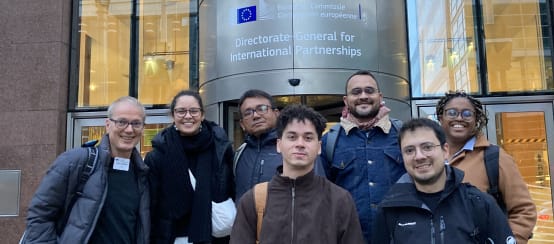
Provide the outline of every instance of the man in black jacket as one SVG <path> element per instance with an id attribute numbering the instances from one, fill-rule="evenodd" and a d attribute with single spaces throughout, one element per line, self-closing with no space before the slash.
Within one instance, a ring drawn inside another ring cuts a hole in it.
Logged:
<path id="1" fill-rule="evenodd" d="M 277 137 L 275 129 L 276 122 L 279 112 L 271 95 L 264 91 L 252 89 L 245 92 L 239 100 L 239 106 L 241 118 L 240 125 L 245 133 L 245 142 L 240 146 L 235 155 L 234 161 L 234 165 L 236 193 L 235 199 L 238 201 L 243 194 L 257 183 L 269 181 L 274 174 L 277 167 L 281 165 L 282 161 L 281 155 L 276 150 L 276 145 Z"/>
<path id="2" fill-rule="evenodd" d="M 401 177 L 397 183 L 393 185 L 379 206 L 373 227 L 372 243 L 436 243 L 440 244 L 449 243 L 501 243 L 512 244 L 516 243 L 506 218 L 491 196 L 466 183 L 462 183 L 464 172 L 444 164 L 449 154 L 444 131 L 437 122 L 423 118 L 407 121 L 399 131 L 399 142 L 407 174 Z"/>

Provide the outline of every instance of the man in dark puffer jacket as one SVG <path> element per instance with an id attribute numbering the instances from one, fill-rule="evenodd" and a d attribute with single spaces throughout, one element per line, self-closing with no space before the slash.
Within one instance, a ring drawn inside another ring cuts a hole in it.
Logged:
<path id="1" fill-rule="evenodd" d="M 149 242 L 150 225 L 149 206 L 149 190 L 147 176 L 148 167 L 144 163 L 136 147 L 141 138 L 143 132 L 145 116 L 145 109 L 134 97 L 122 97 L 114 102 L 109 108 L 106 123 L 107 134 L 103 136 L 98 152 L 98 161 L 83 189 L 82 194 L 75 202 L 71 209 L 66 209 L 76 191 L 79 180 L 80 174 L 87 161 L 88 155 L 86 148 L 78 148 L 70 150 L 60 155 L 46 174 L 31 201 L 28 212 L 26 233 L 22 239 L 23 243 L 135 243 L 145 244 Z"/>

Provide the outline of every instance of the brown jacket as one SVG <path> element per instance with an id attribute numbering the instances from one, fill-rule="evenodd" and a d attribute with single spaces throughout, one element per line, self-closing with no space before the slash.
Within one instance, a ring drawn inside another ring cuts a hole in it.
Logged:
<path id="1" fill-rule="evenodd" d="M 508 220 L 518 244 L 527 243 L 528 239 L 531 234 L 536 223 L 537 215 L 535 204 L 532 200 L 526 184 L 523 179 L 513 158 L 500 147 L 499 164 L 499 190 L 502 194 L 505 202 L 508 213 Z M 474 147 L 474 151 L 463 151 L 450 161 L 450 165 L 462 169 L 465 173 L 464 182 L 468 182 L 485 192 L 487 191 L 489 184 L 484 164 L 484 151 L 490 144 L 483 135 L 478 135 Z"/>
<path id="2" fill-rule="evenodd" d="M 267 200 L 260 236 L 260 244 L 285 243 L 291 243 L 302 244 L 307 243 L 330 244 L 363 244 L 364 242 L 355 206 L 350 193 L 332 183 L 323 177 L 315 175 L 313 171 L 295 180 L 277 175 L 269 182 Z M 253 191 L 249 190 L 242 196 L 237 207 L 237 215 L 232 229 L 230 244 L 254 244 L 256 240 L 256 227 L 257 219 Z"/>

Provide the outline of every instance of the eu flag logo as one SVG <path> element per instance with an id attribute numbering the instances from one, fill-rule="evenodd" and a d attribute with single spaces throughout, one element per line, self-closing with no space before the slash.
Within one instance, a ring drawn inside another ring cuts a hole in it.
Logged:
<path id="1" fill-rule="evenodd" d="M 254 5 L 255 6 L 251 6 L 237 9 L 237 24 L 241 24 L 242 23 L 256 21 L 256 6 Z"/>

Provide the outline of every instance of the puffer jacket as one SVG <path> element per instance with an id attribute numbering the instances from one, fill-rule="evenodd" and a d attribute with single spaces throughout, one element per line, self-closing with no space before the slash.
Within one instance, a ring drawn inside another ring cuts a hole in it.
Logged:
<path id="1" fill-rule="evenodd" d="M 262 182 L 266 182 L 270 180 L 275 173 L 278 166 L 282 165 L 282 158 L 281 154 L 277 152 L 276 148 L 277 134 L 275 129 L 273 129 L 268 132 L 263 134 L 258 138 L 249 135 L 246 137 L 244 150 L 240 154 L 240 156 L 235 164 L 235 177 L 236 195 L 235 199 L 239 200 L 242 195 L 256 184 Z"/>
<path id="2" fill-rule="evenodd" d="M 526 244 L 531 235 L 537 220 L 537 214 L 536 207 L 531 197 L 526 183 L 523 179 L 513 158 L 500 147 L 499 158 L 499 172 L 498 187 L 504 199 L 508 215 L 508 220 L 516 238 L 518 244 Z M 483 134 L 479 134 L 476 139 L 473 150 L 464 150 L 450 161 L 449 164 L 466 172 L 463 182 L 468 182 L 486 193 L 489 187 L 489 183 L 484 163 L 484 151 L 490 144 Z"/>
<path id="3" fill-rule="evenodd" d="M 164 164 L 168 158 L 179 158 L 179 153 L 173 150 L 174 144 L 182 142 L 172 140 L 173 136 L 168 133 L 175 133 L 175 129 L 172 125 L 159 132 L 152 140 L 153 150 L 148 153 L 145 158 L 145 162 L 150 168 L 151 199 L 152 231 L 151 239 L 153 243 L 173 243 L 176 234 L 182 226 L 179 220 L 169 217 L 172 209 L 164 208 L 168 200 L 172 197 L 174 193 L 169 191 L 164 180 L 165 175 Z M 216 193 L 212 192 L 211 198 L 213 202 L 222 202 L 234 196 L 234 182 L 232 170 L 232 161 L 233 155 L 232 143 L 229 141 L 225 131 L 219 126 L 215 122 L 204 120 L 204 125 L 209 126 L 214 136 L 215 156 L 217 158 L 218 166 L 213 172 L 216 176 L 217 181 L 216 186 Z M 213 238 L 212 243 L 224 243 L 226 240 L 217 240 Z"/>
<path id="4" fill-rule="evenodd" d="M 372 243 L 416 243 L 421 244 L 428 243 L 432 244 L 465 243 L 476 243 L 481 244 L 477 235 L 481 235 L 481 241 L 489 238 L 495 243 L 515 244 L 515 239 L 508 224 L 507 219 L 492 197 L 467 184 L 462 184 L 463 171 L 445 165 L 447 177 L 444 190 L 440 194 L 440 198 L 436 208 L 432 210 L 421 200 L 411 177 L 406 173 L 390 190 L 379 206 L 373 226 Z M 470 201 L 477 201 L 481 204 L 470 207 Z M 469 200 L 469 193 L 477 199 Z M 481 221 L 486 222 L 484 227 L 479 225 Z M 483 216 L 479 219 L 473 219 L 478 216 Z"/>
<path id="5" fill-rule="evenodd" d="M 297 244 L 311 243 L 324 244 L 363 244 L 364 242 L 355 207 L 351 195 L 345 190 L 332 183 L 325 178 L 314 174 L 313 170 L 306 175 L 293 179 L 279 175 L 279 171 L 268 184 L 267 200 L 260 235 L 260 243 L 267 244 L 280 244 L 284 243 Z M 231 235 L 231 244 L 254 244 L 256 240 L 256 229 L 257 217 L 253 191 L 249 190 L 240 200 L 237 206 L 237 214 Z"/>
<path id="6" fill-rule="evenodd" d="M 341 127 L 336 141 L 334 154 L 332 162 L 328 162 L 325 157 L 327 144 L 328 133 L 323 136 L 322 141 L 322 150 L 320 158 L 326 171 L 329 180 L 342 187 L 350 192 L 356 204 L 362 230 L 367 241 L 370 241 L 371 225 L 377 207 L 390 187 L 406 172 L 403 162 L 398 141 L 398 130 L 388 121 L 389 132 L 385 133 L 382 127 L 374 127 L 368 131 L 362 131 L 357 128 L 352 128 L 347 136 L 343 127 Z"/>
<path id="7" fill-rule="evenodd" d="M 108 186 L 107 177 L 111 159 L 109 139 L 107 133 L 102 139 L 99 148 L 99 157 L 95 169 L 84 186 L 82 196 L 75 201 L 66 224 L 62 230 L 57 230 L 57 225 L 62 219 L 61 215 L 71 200 L 79 182 L 79 175 L 88 158 L 88 150 L 84 148 L 75 148 L 61 154 L 55 161 L 44 177 L 33 198 L 28 209 L 27 225 L 23 243 L 88 243 L 93 232 L 106 198 Z M 138 224 L 137 229 L 137 243 L 149 243 L 150 225 L 150 201 L 147 174 L 148 168 L 144 163 L 138 151 L 134 149 L 131 156 L 131 161 L 135 163 L 140 200 Z"/>

